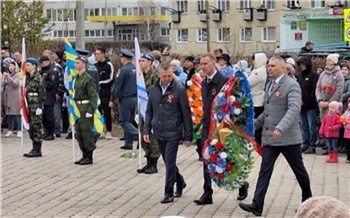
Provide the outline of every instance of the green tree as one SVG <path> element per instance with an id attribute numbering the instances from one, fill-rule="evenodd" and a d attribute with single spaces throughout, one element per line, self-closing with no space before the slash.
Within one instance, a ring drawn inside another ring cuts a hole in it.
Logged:
<path id="1" fill-rule="evenodd" d="M 1 36 L 2 45 L 4 42 L 8 42 L 9 46 L 12 51 L 21 50 L 21 41 L 24 36 L 26 40 L 27 51 L 27 55 L 32 56 L 37 56 L 46 48 L 47 42 L 43 39 L 44 33 L 43 35 L 42 31 L 47 25 L 50 18 L 45 17 L 44 10 L 44 1 L 35 1 L 28 3 L 22 1 L 1 1 L 1 30 L 2 28 Z"/>

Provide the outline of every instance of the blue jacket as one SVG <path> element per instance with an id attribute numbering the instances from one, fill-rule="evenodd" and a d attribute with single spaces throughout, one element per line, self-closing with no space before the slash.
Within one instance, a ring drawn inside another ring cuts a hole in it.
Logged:
<path id="1" fill-rule="evenodd" d="M 118 98 L 119 100 L 123 98 L 130 97 L 136 97 L 137 95 L 136 74 L 136 67 L 130 62 L 120 68 L 120 73 L 118 77 L 116 78 L 114 88 L 112 92 L 111 101 L 113 102 Z"/>
<path id="2" fill-rule="evenodd" d="M 221 68 L 219 70 L 225 77 L 229 78 L 233 77 L 234 71 L 232 66 L 230 65 L 225 66 L 227 67 Z"/>

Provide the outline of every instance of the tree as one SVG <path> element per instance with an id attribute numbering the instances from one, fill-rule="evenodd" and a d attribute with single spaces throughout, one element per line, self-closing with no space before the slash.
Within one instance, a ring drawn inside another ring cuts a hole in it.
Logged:
<path id="1" fill-rule="evenodd" d="M 8 42 L 9 46 L 12 51 L 19 50 L 21 49 L 21 41 L 22 37 L 25 37 L 26 41 L 28 55 L 32 56 L 35 55 L 39 55 L 45 48 L 46 42 L 42 39 L 45 35 L 42 30 L 45 28 L 48 23 L 50 18 L 45 17 L 44 10 L 44 1 L 34 1 L 30 3 L 26 3 L 21 0 L 19 1 L 1 1 L 1 19 L 2 21 L 1 26 L 2 30 L 1 35 L 2 44 Z"/>

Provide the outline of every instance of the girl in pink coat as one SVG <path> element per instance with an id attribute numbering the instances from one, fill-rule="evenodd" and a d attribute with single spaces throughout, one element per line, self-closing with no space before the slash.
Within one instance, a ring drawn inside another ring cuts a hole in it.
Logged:
<path id="1" fill-rule="evenodd" d="M 338 161 L 338 145 L 339 131 L 341 127 L 339 111 L 342 105 L 341 103 L 336 101 L 332 101 L 329 105 L 328 112 L 324 117 L 320 128 L 319 131 L 320 136 L 326 138 L 326 143 L 328 151 L 328 155 L 327 162 L 330 163 L 337 163 Z"/>
<path id="2" fill-rule="evenodd" d="M 342 115 L 345 117 L 344 130 L 344 143 L 346 147 L 347 153 L 347 158 L 346 163 L 350 163 L 350 97 L 347 102 L 348 102 L 348 107 L 344 114 Z"/>

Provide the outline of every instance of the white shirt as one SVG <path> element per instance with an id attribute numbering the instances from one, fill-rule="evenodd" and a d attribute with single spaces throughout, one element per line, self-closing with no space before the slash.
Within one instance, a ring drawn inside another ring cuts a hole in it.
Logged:
<path id="1" fill-rule="evenodd" d="M 218 71 L 217 70 L 210 76 L 207 75 L 207 79 L 206 77 L 207 80 L 207 83 L 209 83 L 209 79 L 211 81 Z"/>
<path id="2" fill-rule="evenodd" d="M 170 86 L 171 82 L 169 83 L 164 87 L 161 82 L 160 80 L 160 84 L 162 91 L 163 96 L 164 94 L 169 86 Z"/>

